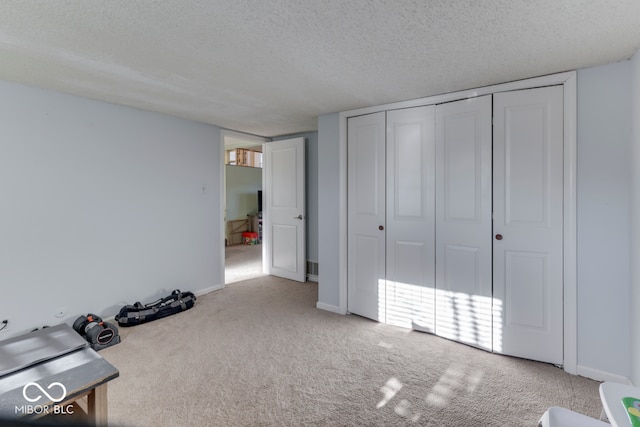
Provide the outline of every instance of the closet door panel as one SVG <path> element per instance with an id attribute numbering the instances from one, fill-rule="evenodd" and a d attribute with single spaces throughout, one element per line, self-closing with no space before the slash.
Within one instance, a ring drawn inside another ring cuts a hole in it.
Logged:
<path id="1" fill-rule="evenodd" d="M 348 162 L 348 238 L 348 299 L 347 304 L 349 312 L 380 321 L 385 322 L 385 303 L 386 251 L 384 226 L 386 221 L 385 190 L 386 158 L 385 147 L 385 112 L 372 114 L 348 119 L 348 142 L 347 146 Z"/>
<path id="2" fill-rule="evenodd" d="M 500 338 L 496 340 L 495 351 L 511 355 L 557 364 L 563 364 L 563 116 L 563 91 L 561 86 L 549 87 L 496 94 L 494 100 L 494 235 L 501 235 L 501 240 L 494 239 L 494 336 Z"/>
<path id="3" fill-rule="evenodd" d="M 478 98 L 438 105 L 436 111 L 436 323 L 437 335 L 489 350 L 492 350 L 492 282 L 491 271 L 492 259 L 491 236 L 491 154 L 492 146 L 491 123 L 491 95 Z"/>
<path id="4" fill-rule="evenodd" d="M 386 317 L 388 323 L 429 332 L 434 332 L 434 282 L 435 278 L 434 225 L 434 172 L 435 106 L 427 106 L 387 112 L 387 193 L 387 217 L 386 254 L 387 258 L 386 281 Z"/>

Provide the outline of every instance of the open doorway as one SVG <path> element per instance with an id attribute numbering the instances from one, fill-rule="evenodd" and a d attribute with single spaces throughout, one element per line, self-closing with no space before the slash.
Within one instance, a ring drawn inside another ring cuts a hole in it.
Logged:
<path id="1" fill-rule="evenodd" d="M 262 159 L 263 143 L 268 141 L 264 138 L 230 131 L 222 131 L 225 156 L 224 177 L 224 223 L 225 245 L 225 284 L 246 280 L 263 275 L 262 248 L 262 194 L 263 178 Z"/>

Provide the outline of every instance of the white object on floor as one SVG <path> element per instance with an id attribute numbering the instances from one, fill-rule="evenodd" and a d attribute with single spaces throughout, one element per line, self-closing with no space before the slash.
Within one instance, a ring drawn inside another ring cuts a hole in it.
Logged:
<path id="1" fill-rule="evenodd" d="M 611 425 L 602 421 L 590 417 L 570 410 L 565 408 L 557 407 L 551 407 L 543 414 L 538 423 L 538 427 L 611 427 Z"/>
<path id="2" fill-rule="evenodd" d="M 600 396 L 603 403 L 603 408 L 612 426 L 619 427 L 631 426 L 631 423 L 622 403 L 622 399 L 625 397 L 630 397 L 640 399 L 640 388 L 630 385 L 622 384 L 611 382 L 604 382 L 600 384 L 599 389 Z"/>

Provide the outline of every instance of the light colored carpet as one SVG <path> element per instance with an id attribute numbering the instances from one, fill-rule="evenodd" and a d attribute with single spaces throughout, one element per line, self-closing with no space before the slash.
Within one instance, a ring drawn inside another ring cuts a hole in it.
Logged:
<path id="1" fill-rule="evenodd" d="M 227 284 L 250 279 L 257 277 L 264 276 L 262 272 L 262 244 L 257 245 L 235 245 L 225 247 L 225 283 Z"/>
<path id="2" fill-rule="evenodd" d="M 120 370 L 120 377 L 109 384 L 109 420 L 112 425 L 143 426 L 344 426 L 535 426 L 538 419 L 549 406 L 561 406 L 598 418 L 601 408 L 596 381 L 566 374 L 555 366 L 492 354 L 434 336 L 381 324 L 352 315 L 341 316 L 316 309 L 317 287 L 315 283 L 299 283 L 266 276 L 229 285 L 225 289 L 202 296 L 191 310 L 147 324 L 121 329 L 122 343 L 99 352 Z"/>

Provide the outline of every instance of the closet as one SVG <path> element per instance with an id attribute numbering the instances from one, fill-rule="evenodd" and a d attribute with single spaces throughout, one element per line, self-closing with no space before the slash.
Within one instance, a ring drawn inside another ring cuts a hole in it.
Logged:
<path id="1" fill-rule="evenodd" d="M 428 106 L 373 114 L 349 119 L 348 130 L 348 297 L 349 311 L 379 321 L 434 333 L 434 277 L 435 265 L 434 242 L 434 152 L 435 106 Z"/>
<path id="2" fill-rule="evenodd" d="M 435 193 L 436 207 L 436 322 L 438 335 L 492 351 L 492 227 L 491 214 L 492 196 L 491 173 L 492 161 L 491 94 L 483 97 L 437 105 L 436 165 L 435 170 L 437 184 Z"/>
<path id="3" fill-rule="evenodd" d="M 432 333 L 490 351 L 558 364 L 563 363 L 563 91 L 560 85 L 498 93 L 441 104 L 387 111 L 349 118 L 347 124 L 347 256 L 347 303 L 349 312 L 383 322 Z"/>

